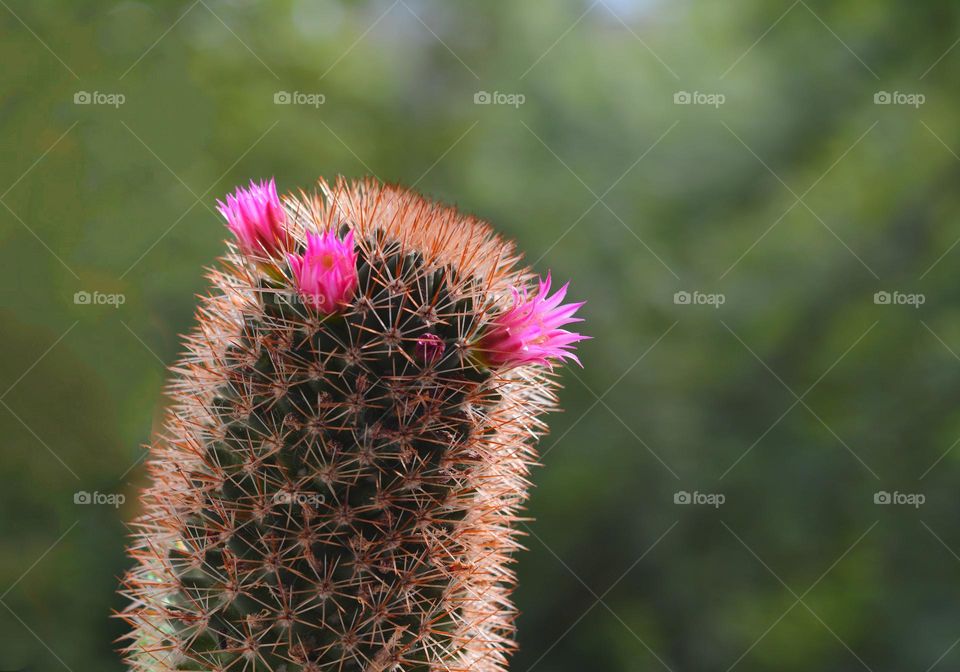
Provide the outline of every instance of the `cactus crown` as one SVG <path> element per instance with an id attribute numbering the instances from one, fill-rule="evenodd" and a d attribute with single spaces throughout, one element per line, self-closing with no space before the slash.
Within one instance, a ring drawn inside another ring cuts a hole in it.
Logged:
<path id="1" fill-rule="evenodd" d="M 565 357 L 571 333 L 558 329 L 557 312 L 497 327 L 497 315 L 515 314 L 531 277 L 512 248 L 485 224 L 397 188 L 338 180 L 333 186 L 320 181 L 318 193 L 268 203 L 272 182 L 246 204 L 240 191 L 224 215 L 249 218 L 231 227 L 240 239 L 210 274 L 214 290 L 203 301 L 170 387 L 174 402 L 149 464 L 153 484 L 142 496 L 143 513 L 130 552 L 136 563 L 123 586 L 132 603 L 121 615 L 133 626 L 125 652 L 132 670 L 284 671 L 503 670 L 513 645 L 512 554 L 517 548 L 513 524 L 527 493 L 527 472 L 535 457 L 532 444 L 544 429 L 540 416 L 555 405 L 555 383 L 542 358 L 491 356 L 484 346 L 523 331 L 541 347 L 559 332 L 567 335 L 554 357 Z"/>

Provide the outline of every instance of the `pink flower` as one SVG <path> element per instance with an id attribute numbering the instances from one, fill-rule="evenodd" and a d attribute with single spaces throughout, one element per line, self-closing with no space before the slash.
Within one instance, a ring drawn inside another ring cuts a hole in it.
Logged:
<path id="1" fill-rule="evenodd" d="M 335 313 L 350 302 L 357 288 L 357 272 L 356 267 L 357 253 L 354 249 L 354 238 L 351 230 L 341 241 L 333 230 L 322 234 L 308 233 L 306 250 L 303 256 L 288 253 L 288 259 L 298 291 L 308 304 L 325 313 Z"/>
<path id="2" fill-rule="evenodd" d="M 234 194 L 227 195 L 225 203 L 218 200 L 218 209 L 227 221 L 228 227 L 237 237 L 240 249 L 244 254 L 256 256 L 278 256 L 283 252 L 287 238 L 285 226 L 285 214 L 276 190 L 275 181 L 272 179 L 258 183 L 251 181 L 249 188 L 238 187 Z"/>
<path id="3" fill-rule="evenodd" d="M 571 359 L 580 364 L 579 358 L 572 352 L 573 344 L 589 337 L 563 329 L 563 325 L 583 321 L 572 316 L 584 303 L 561 304 L 567 292 L 568 282 L 550 297 L 551 278 L 549 272 L 547 278 L 539 281 L 538 291 L 530 297 L 526 289 L 521 290 L 513 289 L 513 304 L 511 308 L 494 318 L 486 334 L 480 339 L 480 349 L 485 360 L 492 365 L 517 365 L 537 363 L 552 367 L 554 360 Z"/>
<path id="4" fill-rule="evenodd" d="M 432 364 L 441 358 L 445 351 L 445 344 L 441 338 L 432 333 L 427 333 L 418 338 L 415 350 L 418 357 L 427 364 Z"/>

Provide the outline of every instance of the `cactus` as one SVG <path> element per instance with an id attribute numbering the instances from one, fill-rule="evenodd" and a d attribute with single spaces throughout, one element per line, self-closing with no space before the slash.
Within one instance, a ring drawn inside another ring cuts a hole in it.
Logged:
<path id="1" fill-rule="evenodd" d="M 240 189 L 219 206 L 237 239 L 209 276 L 214 288 L 202 301 L 184 355 L 172 369 L 172 404 L 161 436 L 151 448 L 151 486 L 142 494 L 142 513 L 129 552 L 135 562 L 122 587 L 132 604 L 120 614 L 132 627 L 123 651 L 131 671 L 181 670 L 259 672 L 505 670 L 514 642 L 511 559 L 518 546 L 515 524 L 528 490 L 528 470 L 536 459 L 534 443 L 545 429 L 541 416 L 556 405 L 553 363 L 576 358 L 571 347 L 584 336 L 563 329 L 581 304 L 562 304 L 567 286 L 550 295 L 550 277 L 536 285 L 512 247 L 482 222 L 393 186 L 341 180 L 319 184 L 317 193 L 278 198 L 272 181 Z"/>

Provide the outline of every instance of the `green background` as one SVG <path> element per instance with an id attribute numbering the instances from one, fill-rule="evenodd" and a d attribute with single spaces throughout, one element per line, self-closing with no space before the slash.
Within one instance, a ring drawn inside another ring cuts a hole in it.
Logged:
<path id="1" fill-rule="evenodd" d="M 115 589 L 125 568 L 124 539 L 147 475 L 140 458 L 162 414 L 165 367 L 176 359 L 208 266 L 222 250 L 225 231 L 213 201 L 251 177 L 276 176 L 281 190 L 310 186 L 317 177 L 374 175 L 410 186 L 488 220 L 519 243 L 536 269 L 572 281 L 572 298 L 586 300 L 582 368 L 563 372 L 562 407 L 543 443 L 516 600 L 522 611 L 514 670 L 779 670 L 949 670 L 960 662 L 960 536 L 958 383 L 960 379 L 960 225 L 959 7 L 950 1 L 706 0 L 484 1 L 198 0 L 194 2 L 1 1 L 0 6 L 0 203 L 0 437 L 0 670 L 121 670 L 112 642 L 124 629 L 109 613 L 124 606 Z M 126 495 L 122 507 L 74 504 L 80 491 Z M 122 306 L 76 304 L 77 291 L 123 294 Z M 323 105 L 273 104 L 280 91 L 324 95 Z M 874 504 L 877 492 L 923 495 L 921 506 Z M 522 105 L 474 104 L 480 91 L 523 95 Z M 77 92 L 124 95 L 123 105 L 74 104 Z M 724 496 L 721 506 L 674 503 L 681 492 Z M 874 102 L 878 92 L 902 93 L 888 106 Z M 899 293 L 891 304 L 876 303 L 875 292 Z"/>

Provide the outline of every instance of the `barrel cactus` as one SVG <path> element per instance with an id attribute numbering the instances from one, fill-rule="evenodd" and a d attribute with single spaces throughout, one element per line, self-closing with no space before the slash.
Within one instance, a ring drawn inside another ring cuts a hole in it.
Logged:
<path id="1" fill-rule="evenodd" d="M 545 428 L 541 416 L 556 406 L 554 365 L 576 357 L 572 347 L 585 336 L 566 330 L 581 303 L 564 303 L 566 285 L 551 294 L 551 277 L 537 281 L 512 247 L 483 222 L 378 181 L 338 181 L 279 199 L 273 182 L 253 183 L 229 196 L 219 207 L 236 239 L 210 275 L 213 291 L 201 300 L 184 355 L 172 369 L 172 404 L 161 435 L 151 447 L 151 486 L 144 492 L 130 552 L 135 565 L 123 582 L 130 606 L 120 614 L 132 627 L 124 652 L 131 670 L 147 672 L 178 670 L 257 672 L 505 670 L 514 642 L 511 559 L 518 547 L 515 524 L 528 492 L 528 470 L 536 459 L 534 444 Z"/>

